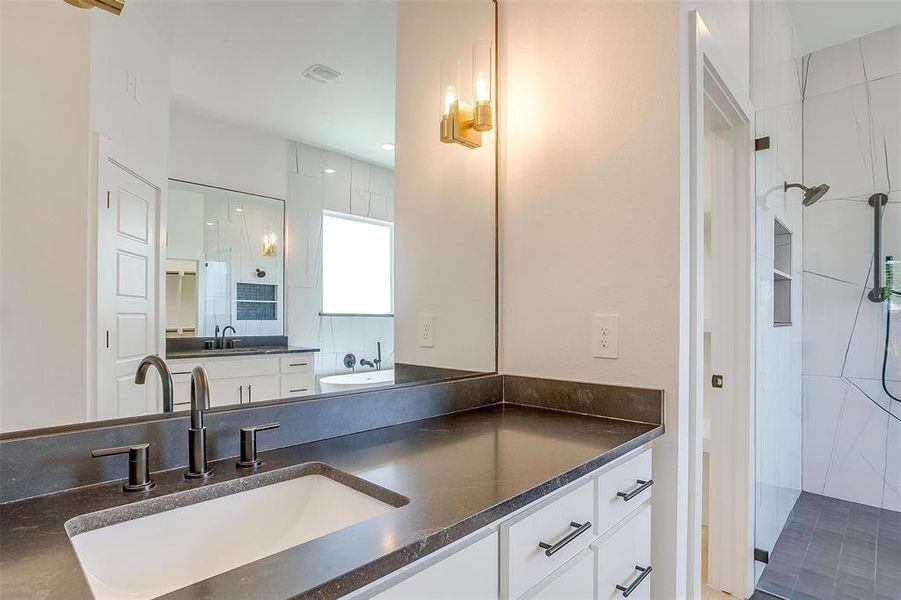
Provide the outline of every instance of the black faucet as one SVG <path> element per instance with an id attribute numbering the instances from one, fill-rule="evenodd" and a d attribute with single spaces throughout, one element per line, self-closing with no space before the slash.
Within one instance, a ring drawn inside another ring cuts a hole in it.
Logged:
<path id="1" fill-rule="evenodd" d="M 151 366 L 155 367 L 159 372 L 162 386 L 163 398 L 163 413 L 169 413 L 174 412 L 173 390 L 174 388 L 172 375 L 164 360 L 157 355 L 148 355 L 141 360 L 136 371 L 134 381 L 137 384 L 144 384 L 147 372 Z"/>
<path id="2" fill-rule="evenodd" d="M 228 346 L 226 343 L 226 334 L 230 329 L 233 335 L 237 333 L 234 327 L 229 325 L 222 329 L 221 342 L 221 348 L 227 348 Z M 234 338 L 231 339 L 234 341 Z"/>
<path id="3" fill-rule="evenodd" d="M 192 370 L 191 379 L 191 422 L 188 430 L 189 454 L 189 469 L 185 474 L 185 478 L 204 478 L 210 475 L 212 471 L 207 466 L 206 431 L 204 424 L 204 411 L 208 410 L 210 405 L 209 384 L 207 373 L 202 366 L 197 366 Z"/>
<path id="4" fill-rule="evenodd" d="M 359 361 L 361 366 L 368 366 L 377 370 L 380 370 L 382 361 L 381 356 L 381 343 L 377 341 L 377 358 L 372 361 L 362 359 Z"/>

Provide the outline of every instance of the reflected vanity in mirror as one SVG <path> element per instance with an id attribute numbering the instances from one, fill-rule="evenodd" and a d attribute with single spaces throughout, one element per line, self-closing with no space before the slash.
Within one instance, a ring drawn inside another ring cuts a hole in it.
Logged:
<path id="1" fill-rule="evenodd" d="M 495 7 L 493 1 L 381 2 L 360 1 L 212 2 L 129 0 L 120 14 L 76 10 L 64 2 L 4 2 L 4 20 L 47 33 L 48 39 L 5 38 L 3 50 L 18 59 L 3 62 L 3 205 L 0 261 L 4 307 L 0 329 L 0 430 L 5 433 L 121 418 L 151 419 L 188 409 L 192 368 L 203 366 L 209 375 L 211 407 L 234 407 L 268 401 L 293 402 L 387 386 L 409 385 L 496 371 L 496 240 Z M 139 363 L 153 354 L 163 359 L 172 377 L 172 406 L 164 402 L 163 368 L 147 370 L 144 384 L 134 382 Z"/>

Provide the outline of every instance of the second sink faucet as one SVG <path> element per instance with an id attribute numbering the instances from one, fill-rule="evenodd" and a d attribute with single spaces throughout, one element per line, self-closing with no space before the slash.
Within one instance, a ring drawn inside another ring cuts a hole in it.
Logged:
<path id="1" fill-rule="evenodd" d="M 209 380 L 205 369 L 201 365 L 193 368 L 191 375 L 191 420 L 188 432 L 189 469 L 185 474 L 185 478 L 205 478 L 213 472 L 207 467 L 206 430 L 204 423 L 204 413 L 210 406 Z"/>
<path id="2" fill-rule="evenodd" d="M 141 360 L 136 371 L 134 381 L 137 384 L 144 384 L 146 379 L 147 372 L 151 366 L 155 367 L 159 373 L 162 386 L 163 400 L 163 413 L 169 413 L 174 412 L 174 407 L 173 390 L 174 388 L 172 375 L 165 361 L 157 355 L 148 355 Z"/>

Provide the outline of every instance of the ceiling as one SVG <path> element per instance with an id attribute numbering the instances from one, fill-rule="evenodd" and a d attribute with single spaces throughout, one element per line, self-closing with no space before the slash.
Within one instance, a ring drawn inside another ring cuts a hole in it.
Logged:
<path id="1" fill-rule="evenodd" d="M 396 5 L 393 0 L 349 0 L 305 1 L 237 0 L 228 2 L 157 2 L 143 4 L 149 21 L 171 48 L 173 105 L 248 127 L 318 146 L 393 168 L 394 154 L 379 147 L 394 140 Z M 302 77 L 308 67 L 318 63 L 339 71 L 343 76 L 327 85 Z"/>
<path id="2" fill-rule="evenodd" d="M 801 47 L 801 53 L 805 54 L 860 37 L 901 23 L 901 2 L 894 0 L 789 0 L 788 2 Z"/>

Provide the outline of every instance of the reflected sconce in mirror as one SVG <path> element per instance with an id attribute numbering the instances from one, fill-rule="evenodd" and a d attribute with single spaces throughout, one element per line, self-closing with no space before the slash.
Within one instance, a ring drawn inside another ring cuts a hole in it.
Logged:
<path id="1" fill-rule="evenodd" d="M 87 9 L 97 7 L 116 15 L 120 15 L 125 5 L 126 0 L 63 0 L 67 3 L 78 8 Z"/>
<path id="2" fill-rule="evenodd" d="M 275 233 L 264 234 L 261 245 L 261 252 L 263 256 L 272 256 L 276 254 L 277 250 L 277 239 Z"/>
<path id="3" fill-rule="evenodd" d="M 442 61 L 441 72 L 440 103 L 440 141 L 444 143 L 458 143 L 470 149 L 481 147 L 481 133 L 493 129 L 493 111 L 491 103 L 492 81 L 492 43 L 486 40 L 477 42 L 473 45 L 472 68 L 472 99 L 470 103 L 460 98 L 461 67 L 459 62 Z"/>

